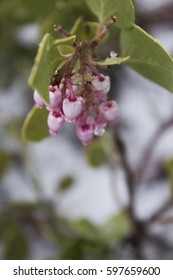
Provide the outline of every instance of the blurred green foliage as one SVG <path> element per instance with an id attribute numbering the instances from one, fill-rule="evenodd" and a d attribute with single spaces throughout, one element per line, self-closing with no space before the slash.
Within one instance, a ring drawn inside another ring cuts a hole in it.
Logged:
<path id="1" fill-rule="evenodd" d="M 129 235 L 131 231 L 131 224 L 126 213 L 124 212 L 114 216 L 102 226 L 97 226 L 88 220 L 84 219 L 75 221 L 69 221 L 59 216 L 54 211 L 51 205 L 45 202 L 27 203 L 11 203 L 6 205 L 6 209 L 0 215 L 0 244 L 3 244 L 3 259 L 26 259 L 30 258 L 31 251 L 30 253 L 31 232 L 34 231 L 40 234 L 40 238 L 47 239 L 54 245 L 57 251 L 57 259 L 106 259 L 117 258 L 118 250 L 117 244 L 120 247 L 121 240 Z M 52 259 L 52 256 L 45 256 L 47 257 Z"/>
<path id="2" fill-rule="evenodd" d="M 16 218 L 13 218 L 10 214 L 6 213 L 3 213 L 3 216 L 1 213 L 0 218 L 0 241 L 3 245 L 4 257 L 4 259 L 12 260 L 19 259 L 24 259 L 27 257 L 28 251 L 28 242 L 27 237 L 24 231 L 22 223 Z"/>
<path id="3" fill-rule="evenodd" d="M 6 170 L 9 164 L 10 160 L 10 155 L 7 151 L 1 150 L 0 151 L 0 178 Z"/>
<path id="4" fill-rule="evenodd" d="M 64 177 L 59 181 L 58 188 L 58 190 L 62 191 L 60 192 L 66 191 L 71 188 L 74 184 L 75 183 L 75 179 L 73 175 L 68 175 Z"/>
<path id="5" fill-rule="evenodd" d="M 89 165 L 96 168 L 99 167 L 105 163 L 106 163 L 106 159 L 107 159 L 105 151 L 100 140 L 101 139 L 97 139 L 91 143 L 87 148 L 86 146 L 86 159 Z"/>

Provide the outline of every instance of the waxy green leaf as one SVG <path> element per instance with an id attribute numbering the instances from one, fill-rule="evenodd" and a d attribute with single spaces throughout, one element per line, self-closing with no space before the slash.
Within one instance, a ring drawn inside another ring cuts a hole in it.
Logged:
<path id="1" fill-rule="evenodd" d="M 129 60 L 127 61 L 128 65 L 138 72 L 142 75 L 153 81 L 158 84 L 170 91 L 173 92 L 173 59 L 165 49 L 152 37 L 148 34 L 142 29 L 136 25 L 133 25 L 131 29 L 126 30 L 122 30 L 121 36 L 122 54 L 124 56 L 130 56 Z"/>
<path id="2" fill-rule="evenodd" d="M 37 89 L 37 90 L 44 100 L 45 102 L 49 103 L 49 99 L 48 90 L 51 79 L 55 71 L 58 67 L 59 65 L 65 58 L 61 56 L 57 47 L 55 43 L 55 41 L 51 35 L 47 33 L 48 34 L 45 34 L 40 44 L 39 48 L 32 71 L 30 75 L 28 83 L 33 89 Z"/>
<path id="3" fill-rule="evenodd" d="M 98 61 L 93 61 L 94 64 L 100 66 L 106 66 L 120 64 L 127 61 L 129 59 L 129 55 L 128 57 L 109 57 L 104 60 L 105 61 L 100 61 L 96 62 Z"/>
<path id="4" fill-rule="evenodd" d="M 84 22 L 82 17 L 81 17 L 77 18 L 77 19 L 72 27 L 70 31 L 70 34 L 75 34 L 75 36 L 77 32 L 83 22 Z"/>
<path id="5" fill-rule="evenodd" d="M 76 39 L 76 35 L 72 35 L 72 36 L 60 39 L 57 39 L 54 41 L 54 45 L 58 45 L 56 46 L 63 45 L 71 45 L 71 47 Z"/>
<path id="6" fill-rule="evenodd" d="M 22 138 L 26 141 L 39 141 L 49 136 L 49 133 L 47 123 L 48 112 L 49 113 L 46 109 L 38 109 L 35 105 L 30 112 L 25 120 L 22 130 Z"/>
<path id="7" fill-rule="evenodd" d="M 77 19 L 73 27 L 72 28 L 70 33 L 76 35 L 76 39 L 79 41 L 85 41 L 83 40 L 89 41 L 93 39 L 94 39 L 98 32 L 100 27 L 100 24 L 96 22 L 85 22 L 81 17 Z"/>
<path id="8" fill-rule="evenodd" d="M 133 23 L 135 19 L 134 10 L 134 8 L 131 0 L 85 0 L 85 1 L 91 10 L 98 18 L 101 24 L 103 24 L 107 21 L 108 21 L 111 16 L 116 16 L 117 20 L 116 26 L 120 28 L 126 28 L 130 27 Z"/>
<path id="9" fill-rule="evenodd" d="M 58 46 L 58 48 L 59 52 L 62 57 L 67 57 L 73 53 L 74 52 L 74 48 L 71 46 L 65 45 L 62 45 Z"/>

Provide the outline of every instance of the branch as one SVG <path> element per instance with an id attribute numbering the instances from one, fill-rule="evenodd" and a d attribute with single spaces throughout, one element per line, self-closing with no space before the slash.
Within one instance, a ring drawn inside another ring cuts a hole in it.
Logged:
<path id="1" fill-rule="evenodd" d="M 173 126 L 173 115 L 171 115 L 171 116 L 169 119 L 162 123 L 148 143 L 146 148 L 142 154 L 141 159 L 135 172 L 135 184 L 138 185 L 143 182 L 150 160 L 151 160 L 153 151 L 159 141 L 161 137 L 169 128 Z"/>
<path id="2" fill-rule="evenodd" d="M 173 205 L 171 200 L 168 200 L 156 213 L 151 216 L 149 220 L 147 220 L 146 224 L 149 225 L 152 223 L 159 222 L 157 221 L 161 219 L 159 217 L 164 214 L 164 212 L 168 211 Z"/>

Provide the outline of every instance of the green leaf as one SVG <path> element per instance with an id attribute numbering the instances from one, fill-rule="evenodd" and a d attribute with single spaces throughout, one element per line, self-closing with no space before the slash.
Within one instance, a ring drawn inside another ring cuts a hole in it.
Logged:
<path id="1" fill-rule="evenodd" d="M 142 75 L 160 85 L 173 93 L 173 59 L 165 49 L 152 37 L 139 27 L 134 24 L 131 29 L 126 30 L 122 30 L 121 36 L 122 54 L 124 56 L 130 56 L 130 57 L 127 63 L 131 67 Z"/>
<path id="2" fill-rule="evenodd" d="M 44 100 L 45 102 L 49 103 L 49 99 L 48 90 L 51 79 L 55 71 L 64 58 L 61 56 L 55 43 L 55 41 L 51 35 L 47 33 L 48 34 L 45 34 L 40 44 L 39 48 L 32 71 L 30 75 L 28 83 L 33 89 L 37 89 L 37 90 Z"/>
<path id="3" fill-rule="evenodd" d="M 86 239 L 87 240 L 96 240 L 99 235 L 99 231 L 97 227 L 93 224 L 87 220 L 86 219 L 82 219 L 78 221 L 76 221 L 71 225 L 73 230 L 82 238 Z"/>
<path id="4" fill-rule="evenodd" d="M 64 57 L 68 57 L 70 55 L 74 52 L 74 48 L 71 46 L 65 45 L 61 45 L 59 46 L 58 47 L 58 48 L 60 55 Z"/>
<path id="5" fill-rule="evenodd" d="M 97 34 L 99 30 L 100 26 L 100 24 L 96 22 L 89 22 L 83 21 L 83 19 L 82 18 L 78 18 L 71 30 L 70 34 L 76 34 L 76 38 L 78 41 L 82 41 L 86 40 L 89 41 L 93 39 Z"/>
<path id="6" fill-rule="evenodd" d="M 64 177 L 60 180 L 58 188 L 58 190 L 62 191 L 66 191 L 67 190 L 73 185 L 75 180 L 73 176 L 71 175 L 69 175 Z"/>
<path id="7" fill-rule="evenodd" d="M 89 165 L 95 168 L 97 168 L 104 164 L 106 161 L 106 154 L 102 145 L 100 141 L 99 141 L 100 139 L 93 141 L 88 147 L 87 145 L 86 152 L 86 158 Z"/>
<path id="8" fill-rule="evenodd" d="M 125 28 L 130 27 L 133 23 L 135 19 L 134 10 L 134 8 L 131 0 L 85 0 L 85 1 L 91 10 L 98 18 L 101 24 L 102 24 L 107 21 L 108 21 L 111 16 L 116 16 L 117 20 L 116 26 L 120 28 Z"/>
<path id="9" fill-rule="evenodd" d="M 54 45 L 59 45 L 57 46 L 62 45 L 71 45 L 71 47 L 76 39 L 76 35 L 72 35 L 72 36 L 65 38 L 60 39 L 56 39 L 54 42 Z"/>
<path id="10" fill-rule="evenodd" d="M 130 233 L 132 229 L 132 226 L 130 220 L 128 216 L 125 212 L 122 212 L 112 217 L 111 218 L 105 225 L 102 229 L 101 233 L 104 239 L 105 239 L 109 242 L 107 243 L 116 242 L 120 242 L 118 241 L 128 236 Z"/>
<path id="11" fill-rule="evenodd" d="M 30 112 L 25 120 L 22 130 L 22 138 L 26 141 L 39 141 L 49 136 L 48 128 L 47 124 L 47 120 L 48 112 L 46 109 L 38 109 L 35 105 Z"/>
<path id="12" fill-rule="evenodd" d="M 93 61 L 94 64 L 100 66 L 104 66 L 113 65 L 120 64 L 125 62 L 129 59 L 129 55 L 128 57 L 109 57 L 104 60 L 105 61 L 100 61 L 96 62 L 98 61 Z"/>
<path id="13" fill-rule="evenodd" d="M 79 17 L 75 22 L 70 31 L 70 34 L 75 34 L 75 36 L 77 32 L 81 25 L 84 21 L 83 22 L 83 17 Z"/>

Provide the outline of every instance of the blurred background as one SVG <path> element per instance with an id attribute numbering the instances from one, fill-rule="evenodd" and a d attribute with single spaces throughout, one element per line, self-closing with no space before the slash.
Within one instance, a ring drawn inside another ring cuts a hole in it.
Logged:
<path id="1" fill-rule="evenodd" d="M 173 115 L 173 95 L 159 86 L 145 79 L 125 65 L 109 68 L 106 73 L 111 76 L 112 86 L 109 98 L 115 98 L 120 106 L 120 120 L 118 125 L 111 128 L 102 138 L 94 140 L 92 144 L 84 148 L 77 139 L 74 126 L 68 124 L 57 137 L 50 137 L 38 143 L 24 143 L 21 137 L 21 129 L 23 121 L 34 103 L 32 90 L 28 87 L 27 82 L 42 35 L 47 31 L 56 36 L 53 32 L 53 24 L 57 23 L 69 30 L 77 18 L 82 15 L 86 20 L 95 20 L 84 1 L 74 0 L 52 0 L 46 1 L 36 0 L 0 0 L 0 67 L 1 71 L 0 80 L 0 259 L 173 259 Z M 173 0 L 134 0 L 136 11 L 136 23 L 158 40 L 169 52 L 173 55 L 173 38 L 172 34 L 173 22 Z M 105 58 L 113 50 L 120 54 L 118 31 L 114 29 L 108 44 L 103 45 L 99 54 Z"/>

